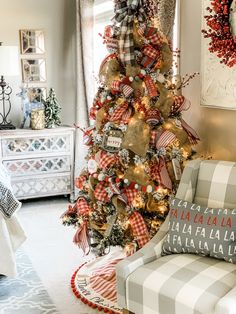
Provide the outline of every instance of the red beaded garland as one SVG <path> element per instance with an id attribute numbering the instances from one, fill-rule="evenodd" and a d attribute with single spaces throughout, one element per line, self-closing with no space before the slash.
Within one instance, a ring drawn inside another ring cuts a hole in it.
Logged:
<path id="1" fill-rule="evenodd" d="M 211 3 L 211 7 L 207 7 L 207 11 L 209 12 L 209 15 L 203 16 L 206 20 L 208 28 L 207 30 L 202 30 L 203 35 L 204 33 L 204 38 L 210 38 L 209 49 L 210 53 L 215 53 L 217 57 L 221 59 L 220 62 L 230 67 L 234 66 L 236 63 L 236 39 L 232 36 L 229 22 L 230 12 L 230 7 L 233 0 L 213 0 Z"/>

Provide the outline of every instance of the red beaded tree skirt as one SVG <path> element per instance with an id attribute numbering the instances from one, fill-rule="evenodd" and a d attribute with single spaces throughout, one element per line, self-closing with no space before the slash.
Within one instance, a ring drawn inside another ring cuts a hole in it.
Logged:
<path id="1" fill-rule="evenodd" d="M 112 253 L 107 255 L 82 264 L 74 273 L 71 279 L 71 285 L 74 295 L 78 298 L 84 303 L 93 308 L 106 313 L 115 314 L 122 313 L 122 310 L 118 307 L 117 302 L 116 284 L 115 267 L 118 262 L 124 258 L 123 253 L 119 252 Z"/>

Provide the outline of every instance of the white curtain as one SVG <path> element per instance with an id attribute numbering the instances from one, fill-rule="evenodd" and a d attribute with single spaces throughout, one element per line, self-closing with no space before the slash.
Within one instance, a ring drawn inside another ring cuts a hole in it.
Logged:
<path id="1" fill-rule="evenodd" d="M 93 99 L 94 89 L 92 81 L 93 75 L 93 0 L 76 0 L 76 70 L 77 74 L 76 107 L 76 124 L 83 128 L 89 127 L 89 117 L 88 113 Z M 75 177 L 79 175 L 85 163 L 84 158 L 86 154 L 86 148 L 83 144 L 83 134 L 78 128 L 76 132 L 75 153 Z"/>

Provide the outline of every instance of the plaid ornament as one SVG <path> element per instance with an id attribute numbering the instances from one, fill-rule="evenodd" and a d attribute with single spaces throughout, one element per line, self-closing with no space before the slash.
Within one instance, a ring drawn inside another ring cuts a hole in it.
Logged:
<path id="1" fill-rule="evenodd" d="M 146 56 L 142 59 L 141 64 L 144 68 L 151 68 L 155 62 L 156 61 L 151 58 L 147 56 Z"/>
<path id="2" fill-rule="evenodd" d="M 119 40 L 119 52 L 120 58 L 123 63 L 128 64 L 135 65 L 134 43 L 133 32 L 134 19 L 137 18 L 138 22 L 143 22 L 146 20 L 146 16 L 142 6 L 142 0 L 122 0 L 117 2 L 115 6 L 115 13 L 114 20 L 118 23 L 120 23 L 120 30 L 121 34 Z"/>
<path id="3" fill-rule="evenodd" d="M 101 152 L 100 160 L 99 161 L 99 165 L 101 169 L 105 169 L 112 166 L 113 165 L 114 165 L 117 159 L 117 156 L 115 154 L 111 154 L 111 155 L 105 152 Z"/>
<path id="4" fill-rule="evenodd" d="M 76 178 L 75 181 L 75 185 L 78 189 L 82 190 L 84 187 L 86 180 L 87 182 L 87 177 L 85 176 L 80 176 Z"/>
<path id="5" fill-rule="evenodd" d="M 88 235 L 88 230 L 87 223 L 85 220 L 80 226 L 75 235 L 73 239 L 73 242 L 81 248 L 86 255 L 89 254 L 90 248 L 89 250 Z"/>
<path id="6" fill-rule="evenodd" d="M 110 53 L 118 51 L 118 40 L 113 38 L 108 38 L 110 39 L 106 39 L 106 45 L 107 49 Z"/>
<path id="7" fill-rule="evenodd" d="M 137 212 L 133 212 L 129 218 L 129 220 L 133 233 L 134 236 L 137 242 L 138 242 L 139 248 L 142 248 L 150 239 L 149 233 L 148 232 L 147 227 L 143 218 L 141 214 L 136 211 Z"/>
<path id="8" fill-rule="evenodd" d="M 143 54 L 147 56 L 152 59 L 156 60 L 159 55 L 160 57 L 160 52 L 158 51 L 150 45 L 146 45 L 143 50 Z"/>
<path id="9" fill-rule="evenodd" d="M 131 188 L 127 188 L 123 190 L 123 194 L 124 194 L 127 200 L 128 205 L 131 206 L 132 204 L 132 203 L 137 196 L 139 192 L 138 191 L 137 189 Z"/>
<path id="10" fill-rule="evenodd" d="M 157 28 L 153 27 L 146 27 L 144 34 L 144 36 L 148 42 L 149 43 L 153 45 L 159 45 L 163 43 L 163 37 L 162 37 L 160 32 Z"/>
<path id="11" fill-rule="evenodd" d="M 128 107 L 128 103 L 126 102 L 122 104 L 117 106 L 112 115 L 110 119 L 110 121 L 114 122 L 115 121 L 119 121 L 122 117 L 123 115 L 126 111 Z"/>
<path id="12" fill-rule="evenodd" d="M 78 215 L 87 216 L 88 216 L 91 210 L 91 208 L 88 204 L 87 200 L 83 197 L 79 197 L 76 203 L 77 211 Z"/>
<path id="13" fill-rule="evenodd" d="M 108 195 L 108 194 L 105 189 L 107 188 L 108 184 L 105 182 L 102 182 L 98 183 L 95 189 L 94 194 L 95 198 L 100 201 L 105 203 L 111 200 L 109 198 Z"/>
<path id="14" fill-rule="evenodd" d="M 158 139 L 157 140 L 156 144 L 156 148 L 166 147 L 173 142 L 176 138 L 175 134 L 174 134 L 171 132 L 167 130 L 164 130 L 160 135 Z"/>

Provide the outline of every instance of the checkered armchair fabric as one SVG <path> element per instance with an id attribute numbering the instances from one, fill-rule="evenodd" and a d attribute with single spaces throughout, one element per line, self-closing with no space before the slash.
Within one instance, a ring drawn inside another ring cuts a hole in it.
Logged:
<path id="1" fill-rule="evenodd" d="M 166 220 L 154 238 L 140 250 L 133 255 L 118 263 L 116 271 L 117 278 L 118 300 L 119 306 L 137 314 L 236 314 L 236 265 L 215 259 L 191 254 L 175 254 L 161 257 L 162 244 L 167 232 L 169 219 L 168 216 Z M 236 204 L 236 162 L 215 161 L 211 160 L 207 161 L 195 160 L 188 163 L 184 170 L 176 197 L 192 202 L 211 207 L 235 208 Z"/>

